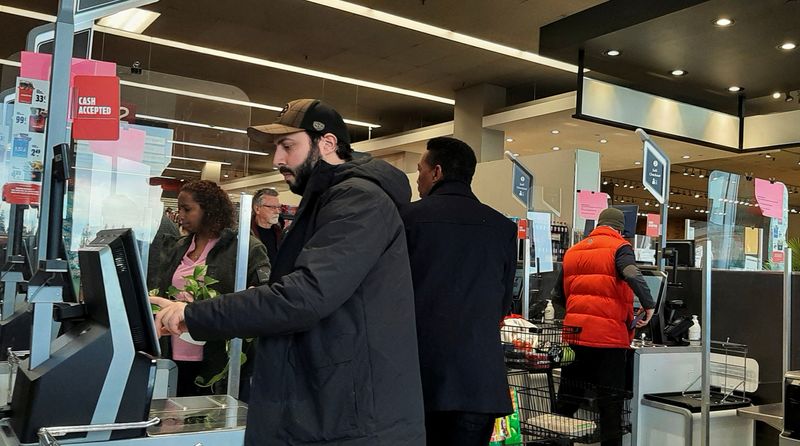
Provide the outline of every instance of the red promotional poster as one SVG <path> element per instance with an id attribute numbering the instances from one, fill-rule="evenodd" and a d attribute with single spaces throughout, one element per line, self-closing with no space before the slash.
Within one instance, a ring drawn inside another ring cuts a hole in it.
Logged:
<path id="1" fill-rule="evenodd" d="M 39 183 L 27 182 L 10 182 L 3 185 L 2 190 L 2 201 L 12 204 L 27 205 L 35 205 L 39 204 L 40 190 L 41 187 Z"/>
<path id="2" fill-rule="evenodd" d="M 646 235 L 650 237 L 658 237 L 660 234 L 660 214 L 647 214 L 647 220 Z"/>
<path id="3" fill-rule="evenodd" d="M 96 140 L 115 141 L 119 139 L 119 121 L 120 99 L 119 78 L 112 76 L 75 76 L 74 80 L 73 101 L 73 124 L 72 128 L 73 138 L 79 140 Z"/>
<path id="4" fill-rule="evenodd" d="M 518 238 L 519 240 L 523 240 L 527 238 L 528 223 L 528 219 L 520 219 L 517 224 L 518 228 Z"/>

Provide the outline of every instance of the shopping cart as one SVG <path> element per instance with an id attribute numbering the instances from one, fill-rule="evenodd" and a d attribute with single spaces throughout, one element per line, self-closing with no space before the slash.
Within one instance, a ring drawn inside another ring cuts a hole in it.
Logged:
<path id="1" fill-rule="evenodd" d="M 525 445 L 571 445 L 577 443 L 593 443 L 619 437 L 631 431 L 630 416 L 630 392 L 619 389 L 602 388 L 585 382 L 567 381 L 561 378 L 560 367 L 567 366 L 575 360 L 575 354 L 569 345 L 578 339 L 579 327 L 564 326 L 559 320 L 524 326 L 505 326 L 501 328 L 501 336 L 504 346 L 509 384 L 518 403 L 520 429 Z"/>
<path id="2" fill-rule="evenodd" d="M 614 438 L 618 438 L 631 431 L 630 416 L 630 393 L 624 390 L 605 388 L 583 382 L 562 380 L 558 373 L 544 372 L 510 371 L 509 376 L 509 384 L 518 399 L 520 427 L 525 445 L 571 445 L 577 443 L 594 443 Z"/>

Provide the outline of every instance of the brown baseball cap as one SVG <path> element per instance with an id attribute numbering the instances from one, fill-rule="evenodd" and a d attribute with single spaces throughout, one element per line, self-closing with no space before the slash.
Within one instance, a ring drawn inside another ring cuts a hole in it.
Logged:
<path id="1" fill-rule="evenodd" d="M 299 99 L 290 102 L 284 106 L 277 119 L 271 124 L 248 127 L 247 132 L 250 139 L 262 143 L 272 143 L 277 135 L 281 135 L 303 131 L 308 131 L 320 133 L 333 133 L 339 142 L 350 144 L 350 139 L 347 127 L 341 115 L 329 105 L 315 99 Z"/>

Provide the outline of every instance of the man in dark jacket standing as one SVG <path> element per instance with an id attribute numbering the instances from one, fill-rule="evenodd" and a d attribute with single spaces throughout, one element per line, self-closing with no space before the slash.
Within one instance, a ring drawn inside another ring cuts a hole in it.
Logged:
<path id="1" fill-rule="evenodd" d="M 287 104 L 274 124 L 248 128 L 250 138 L 276 143 L 274 162 L 294 192 L 303 196 L 295 220 L 284 239 L 272 272 L 271 284 L 188 305 L 155 298 L 153 302 L 163 306 L 155 318 L 159 332 L 181 333 L 188 330 L 193 338 L 209 340 L 236 337 L 259 337 L 246 434 L 246 445 L 310 445 L 329 444 L 353 446 L 424 445 L 424 420 L 414 317 L 413 291 L 404 230 L 397 207 L 411 199 L 407 176 L 385 162 L 364 156 L 354 160 L 345 123 L 337 112 L 318 100 L 297 100 Z"/>
<path id="2" fill-rule="evenodd" d="M 470 186 L 476 165 L 476 156 L 467 144 L 454 138 L 441 137 L 429 140 L 426 151 L 418 165 L 418 186 L 421 200 L 404 207 L 401 213 L 405 224 L 415 293 L 417 328 L 425 407 L 427 441 L 429 445 L 485 446 L 489 442 L 495 418 L 512 412 L 499 329 L 501 321 L 510 308 L 516 261 L 516 226 L 501 214 L 480 202 L 472 192 Z"/>

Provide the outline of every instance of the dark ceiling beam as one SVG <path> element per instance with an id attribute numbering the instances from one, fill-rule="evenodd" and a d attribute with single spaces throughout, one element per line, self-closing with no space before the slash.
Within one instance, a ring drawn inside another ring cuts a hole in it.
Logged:
<path id="1" fill-rule="evenodd" d="M 569 16 L 540 28 L 539 53 L 544 56 L 556 58 L 569 62 L 566 58 L 576 57 L 576 53 L 565 54 L 559 50 L 582 46 L 583 42 L 659 17 L 706 2 L 707 0 L 672 0 L 668 1 L 640 0 L 611 0 L 601 4 Z"/>

